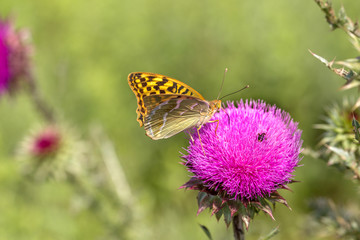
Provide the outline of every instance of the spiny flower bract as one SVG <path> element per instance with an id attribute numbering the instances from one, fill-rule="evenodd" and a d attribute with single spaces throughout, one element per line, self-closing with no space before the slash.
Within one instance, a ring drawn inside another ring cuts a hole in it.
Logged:
<path id="1" fill-rule="evenodd" d="M 351 98 L 344 98 L 341 103 L 335 103 L 325 109 L 326 113 L 323 117 L 323 123 L 314 125 L 315 128 L 323 130 L 322 138 L 319 143 L 321 147 L 315 154 L 315 156 L 325 160 L 330 165 L 334 165 L 340 170 L 349 169 L 353 174 L 355 179 L 360 180 L 360 165 L 359 161 L 360 153 L 359 143 L 355 139 L 354 127 L 352 125 L 352 121 L 359 120 L 360 112 L 357 101 Z"/>

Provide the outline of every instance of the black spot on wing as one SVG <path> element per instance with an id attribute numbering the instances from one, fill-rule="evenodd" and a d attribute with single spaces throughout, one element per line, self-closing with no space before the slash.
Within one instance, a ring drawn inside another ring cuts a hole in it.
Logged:
<path id="1" fill-rule="evenodd" d="M 189 91 L 189 89 L 187 89 L 181 94 L 187 94 Z"/>
<path id="2" fill-rule="evenodd" d="M 166 82 L 162 81 L 160 81 L 156 83 L 158 84 L 156 85 L 160 86 L 164 86 Z"/>
<path id="3" fill-rule="evenodd" d="M 178 92 L 178 87 L 177 83 L 174 82 L 172 87 L 175 89 L 174 93 Z"/>
<path id="4" fill-rule="evenodd" d="M 137 79 L 141 77 L 141 73 L 135 73 L 134 72 L 133 77 Z"/>

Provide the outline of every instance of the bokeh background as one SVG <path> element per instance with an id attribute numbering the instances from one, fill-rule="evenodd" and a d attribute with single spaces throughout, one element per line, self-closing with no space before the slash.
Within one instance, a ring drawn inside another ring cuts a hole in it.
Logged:
<path id="1" fill-rule="evenodd" d="M 313 0 L 240 1 L 232 0 L 221 1 L 205 0 L 192 1 L 142 0 L 56 0 L 52 1 L 2 0 L 0 4 L 1 17 L 12 16 L 16 21 L 16 26 L 30 29 L 34 46 L 34 62 L 38 85 L 46 101 L 86 138 L 93 124 L 101 125 L 108 137 L 113 143 L 132 195 L 133 218 L 125 219 L 124 234 L 117 239 L 207 239 L 198 224 L 207 225 L 215 239 L 232 239 L 232 229 L 227 229 L 222 219 L 219 223 L 206 211 L 197 216 L 196 192 L 177 189 L 190 178 L 179 157 L 187 143 L 183 133 L 166 140 L 154 141 L 144 135 L 136 120 L 136 100 L 127 83 L 127 74 L 136 71 L 160 73 L 180 80 L 196 89 L 208 100 L 215 99 L 219 91 L 224 69 L 229 68 L 223 91 L 223 95 L 249 84 L 250 88 L 228 98 L 235 101 L 241 98 L 262 99 L 289 112 L 303 131 L 304 147 L 315 148 L 321 133 L 313 128 L 313 124 L 319 123 L 325 107 L 346 95 L 356 95 L 355 91 L 339 92 L 339 88 L 344 82 L 308 53 L 308 49 L 329 59 L 343 59 L 353 57 L 354 51 L 343 31 L 330 31 L 323 14 Z M 70 183 L 51 181 L 40 183 L 31 182 L 21 176 L 15 154 L 22 138 L 40 119 L 26 93 L 20 92 L 13 98 L 3 97 L 0 102 L 0 239 L 101 239 L 108 226 L 90 209 L 74 214 L 69 211 L 69 203 L 74 191 Z M 280 232 L 274 239 L 312 239 L 306 229 L 309 213 L 308 200 L 321 196 L 329 197 L 341 205 L 358 198 L 355 185 L 335 169 L 326 166 L 325 162 L 305 156 L 295 174 L 295 179 L 301 182 L 290 185 L 294 192 L 282 191 L 293 211 L 279 205 L 274 212 L 275 222 L 262 213 L 254 219 L 247 234 L 248 239 L 256 239 L 267 234 L 273 227 L 280 226 Z M 360 2 L 348 0 L 333 0 L 333 5 L 337 10 L 343 3 L 349 16 L 357 19 L 359 15 Z M 115 215 L 128 209 L 119 208 L 110 213 Z"/>

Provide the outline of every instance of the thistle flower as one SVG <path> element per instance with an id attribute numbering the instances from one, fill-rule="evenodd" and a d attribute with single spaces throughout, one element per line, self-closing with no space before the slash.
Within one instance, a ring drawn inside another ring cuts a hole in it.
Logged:
<path id="1" fill-rule="evenodd" d="M 51 126 L 45 129 L 37 135 L 35 136 L 34 137 L 30 151 L 34 157 L 44 157 L 48 155 L 55 154 L 58 149 L 61 145 L 61 137 L 60 132 L 56 128 Z"/>
<path id="2" fill-rule="evenodd" d="M 50 178 L 61 179 L 65 179 L 67 176 L 72 175 L 81 174 L 83 167 L 82 168 L 85 150 L 83 142 L 79 140 L 71 129 L 65 126 L 59 126 L 52 125 L 48 126 L 40 126 L 33 129 L 29 135 L 25 137 L 20 146 L 18 156 L 22 164 L 23 174 L 32 177 L 35 179 L 42 180 Z"/>
<path id="3" fill-rule="evenodd" d="M 15 91 L 19 85 L 20 81 L 29 74 L 29 56 L 31 51 L 30 46 L 26 45 L 25 41 L 28 36 L 27 32 L 23 30 L 19 31 L 15 31 L 12 22 L 9 20 L 5 20 L 0 18 L 0 96 L 7 92 L 11 93 Z"/>
<path id="4" fill-rule="evenodd" d="M 186 154 L 181 157 L 185 160 L 184 164 L 193 175 L 189 182 L 185 183 L 183 187 L 200 191 L 198 198 L 199 208 L 198 213 L 209 207 L 219 220 L 223 213 L 226 223 L 230 224 L 232 215 L 240 214 L 247 227 L 254 214 L 261 210 L 272 216 L 271 208 L 267 201 L 274 203 L 279 202 L 287 205 L 287 201 L 276 192 L 280 188 L 288 189 L 287 184 L 292 182 L 294 168 L 298 166 L 302 143 L 301 132 L 297 127 L 297 123 L 292 120 L 289 114 L 260 100 L 256 101 L 252 100 L 244 102 L 242 100 L 236 105 L 232 102 L 228 102 L 226 108 L 214 115 L 213 120 L 219 120 L 218 128 L 216 122 L 204 125 L 200 130 L 200 137 L 195 130 L 190 139 Z"/>
<path id="5" fill-rule="evenodd" d="M 344 98 L 341 104 L 334 104 L 326 109 L 326 114 L 324 117 L 324 123 L 317 124 L 313 127 L 324 131 L 321 140 L 319 144 L 321 147 L 319 151 L 319 157 L 327 161 L 328 165 L 334 165 L 341 170 L 347 169 L 351 170 L 356 179 L 360 180 L 360 165 L 358 160 L 360 156 L 360 150 L 358 142 L 355 141 L 355 135 L 352 123 L 353 119 L 359 120 L 360 112 L 357 104 L 354 99 Z"/>

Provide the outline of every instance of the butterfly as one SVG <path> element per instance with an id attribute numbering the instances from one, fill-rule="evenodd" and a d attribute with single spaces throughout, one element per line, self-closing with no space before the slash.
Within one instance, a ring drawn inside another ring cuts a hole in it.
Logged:
<path id="1" fill-rule="evenodd" d="M 191 128 L 197 127 L 198 134 L 201 126 L 209 122 L 214 122 L 219 120 L 209 121 L 217 111 L 221 109 L 221 100 L 208 101 L 198 92 L 184 83 L 175 79 L 163 75 L 151 73 L 139 72 L 135 72 L 128 75 L 128 82 L 137 99 L 137 120 L 141 127 L 144 126 L 146 135 L 155 140 L 168 138 L 178 133 Z"/>

